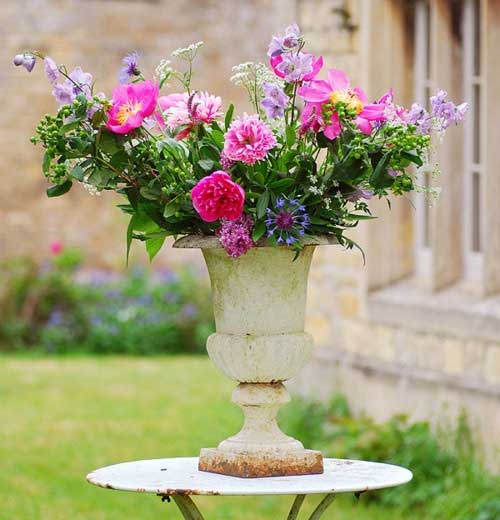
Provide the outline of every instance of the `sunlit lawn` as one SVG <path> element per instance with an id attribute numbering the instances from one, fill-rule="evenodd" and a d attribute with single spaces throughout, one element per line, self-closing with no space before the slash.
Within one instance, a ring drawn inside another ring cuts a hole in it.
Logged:
<path id="1" fill-rule="evenodd" d="M 237 430 L 240 423 L 240 411 L 229 402 L 233 383 L 217 373 L 207 359 L 188 357 L 152 358 L 90 358 L 29 359 L 14 357 L 0 357 L 0 520 L 42 520 L 181 519 L 173 504 L 163 503 L 155 496 L 105 490 L 86 484 L 85 475 L 93 469 L 118 462 L 139 459 L 197 455 L 200 447 L 210 446 Z M 285 519 L 292 497 L 243 498 L 199 497 L 196 500 L 208 519 L 269 520 Z M 350 496 L 341 498 L 324 517 L 338 519 L 377 520 L 400 519 L 398 514 L 376 508 L 367 508 Z M 319 498 L 309 498 L 312 504 Z"/>

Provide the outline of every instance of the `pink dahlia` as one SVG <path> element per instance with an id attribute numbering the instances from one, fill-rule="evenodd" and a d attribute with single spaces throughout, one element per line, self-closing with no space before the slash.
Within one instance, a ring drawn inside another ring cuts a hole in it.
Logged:
<path id="1" fill-rule="evenodd" d="M 337 69 L 330 69 L 327 74 L 327 80 L 314 80 L 298 89 L 298 93 L 306 102 L 306 108 L 301 115 L 302 131 L 306 131 L 308 126 L 312 129 L 321 129 L 327 138 L 334 139 L 341 134 L 341 126 L 339 117 L 335 110 L 335 104 L 342 103 L 356 114 L 355 122 L 362 132 L 371 133 L 371 121 L 378 121 L 385 120 L 384 111 L 386 107 L 382 104 L 366 104 L 367 99 L 363 90 L 358 87 L 351 87 L 346 73 Z"/>
<path id="2" fill-rule="evenodd" d="M 141 126 L 145 118 L 153 114 L 155 110 L 158 98 L 159 90 L 158 85 L 150 80 L 136 83 L 120 85 L 113 90 L 112 106 L 108 114 L 107 128 L 113 132 L 119 134 L 125 134 Z"/>
<path id="3" fill-rule="evenodd" d="M 177 135 L 177 139 L 183 139 L 188 135 L 196 124 L 204 123 L 209 124 L 222 114 L 221 110 L 222 102 L 221 98 L 210 94 L 206 92 L 197 92 L 190 95 L 186 93 L 176 93 L 165 96 L 159 98 L 159 104 L 163 114 L 159 116 L 160 124 L 164 124 L 172 131 L 176 131 L 181 127 L 185 127 Z"/>
<path id="4" fill-rule="evenodd" d="M 241 217 L 245 200 L 245 193 L 242 187 L 233 181 L 230 176 L 226 172 L 219 170 L 201 179 L 191 191 L 191 195 L 194 207 L 204 221 L 208 222 L 212 222 L 222 218 L 230 220 L 235 220 Z"/>
<path id="5" fill-rule="evenodd" d="M 274 147 L 277 142 L 270 127 L 260 119 L 258 115 L 249 115 L 245 113 L 244 115 L 234 121 L 229 128 L 225 135 L 224 153 L 227 158 L 234 161 L 239 161 L 251 165 L 265 157 L 268 151 Z"/>

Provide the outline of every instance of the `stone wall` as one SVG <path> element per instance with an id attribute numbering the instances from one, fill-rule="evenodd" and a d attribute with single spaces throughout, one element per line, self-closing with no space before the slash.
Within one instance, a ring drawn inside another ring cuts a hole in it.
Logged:
<path id="1" fill-rule="evenodd" d="M 57 106 L 50 93 L 51 89 L 39 64 L 31 75 L 12 66 L 12 56 L 26 49 L 38 49 L 70 67 L 81 65 L 85 70 L 93 73 L 99 89 L 109 94 L 116 83 L 121 57 L 135 49 L 142 55 L 141 62 L 145 71 L 152 72 L 161 58 L 168 58 L 172 50 L 200 40 L 207 42 L 198 62 L 199 67 L 194 85 L 222 96 L 226 106 L 231 99 L 242 112 L 247 107 L 245 93 L 230 83 L 231 67 L 244 61 L 264 60 L 274 21 L 272 0 L 112 0 L 2 0 L 0 8 L 0 24 L 3 40 L 0 52 L 0 91 L 2 95 L 0 155 L 0 258 L 27 254 L 42 257 L 46 255 L 51 241 L 60 238 L 65 244 L 83 247 L 93 263 L 123 268 L 126 221 L 121 212 L 113 207 L 118 198 L 108 194 L 93 198 L 79 187 L 60 199 L 47 199 L 45 195 L 46 184 L 40 169 L 41 150 L 32 146 L 29 141 L 37 121 L 44 113 L 55 110 Z M 157 262 L 168 262 L 169 258 L 184 259 L 187 255 L 164 248 Z M 135 261 L 145 262 L 142 245 L 137 243 Z"/>

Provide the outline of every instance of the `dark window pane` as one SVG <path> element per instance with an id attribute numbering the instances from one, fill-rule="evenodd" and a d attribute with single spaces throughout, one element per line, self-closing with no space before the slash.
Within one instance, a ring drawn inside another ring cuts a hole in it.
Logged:
<path id="1" fill-rule="evenodd" d="M 473 123 L 473 144 L 472 142 L 473 150 L 473 162 L 478 165 L 481 161 L 481 90 L 480 85 L 475 84 L 473 87 L 473 109 L 472 113 Z"/>
<path id="2" fill-rule="evenodd" d="M 474 0 L 474 7 L 473 5 L 474 13 L 474 75 L 481 75 L 481 10 L 480 8 L 481 0 Z"/>

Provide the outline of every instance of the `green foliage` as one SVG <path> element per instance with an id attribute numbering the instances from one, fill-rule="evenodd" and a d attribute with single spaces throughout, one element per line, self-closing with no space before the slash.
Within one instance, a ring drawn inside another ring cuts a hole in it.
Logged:
<path id="1" fill-rule="evenodd" d="M 187 352 L 204 352 L 205 339 L 213 329 L 209 292 L 194 275 L 187 271 L 175 273 L 167 271 L 150 275 L 144 270 L 136 269 L 124 276 L 102 271 L 86 272 L 81 270 L 82 256 L 78 251 L 68 250 L 57 256 L 49 263 L 39 266 L 27 259 L 11 261 L 1 267 L 0 274 L 3 290 L 0 296 L 0 349 L 9 350 L 37 349 L 43 352 L 57 353 L 82 352 L 102 353 L 153 354 Z"/>
<path id="2" fill-rule="evenodd" d="M 368 495 L 365 499 L 408 512 L 419 512 L 423 518 L 441 520 L 498 520 L 500 508 L 500 478 L 491 476 L 478 459 L 465 418 L 461 417 L 454 433 L 433 433 L 427 422 L 410 423 L 406 416 L 396 415 L 386 422 L 378 423 L 364 415 L 354 418 L 344 397 L 337 394 L 328 405 L 299 399 L 283 411 L 282 418 L 285 430 L 300 439 L 309 447 L 321 450 L 327 457 L 371 460 L 396 464 L 411 468 L 414 475 L 413 481 L 408 485 Z"/>

